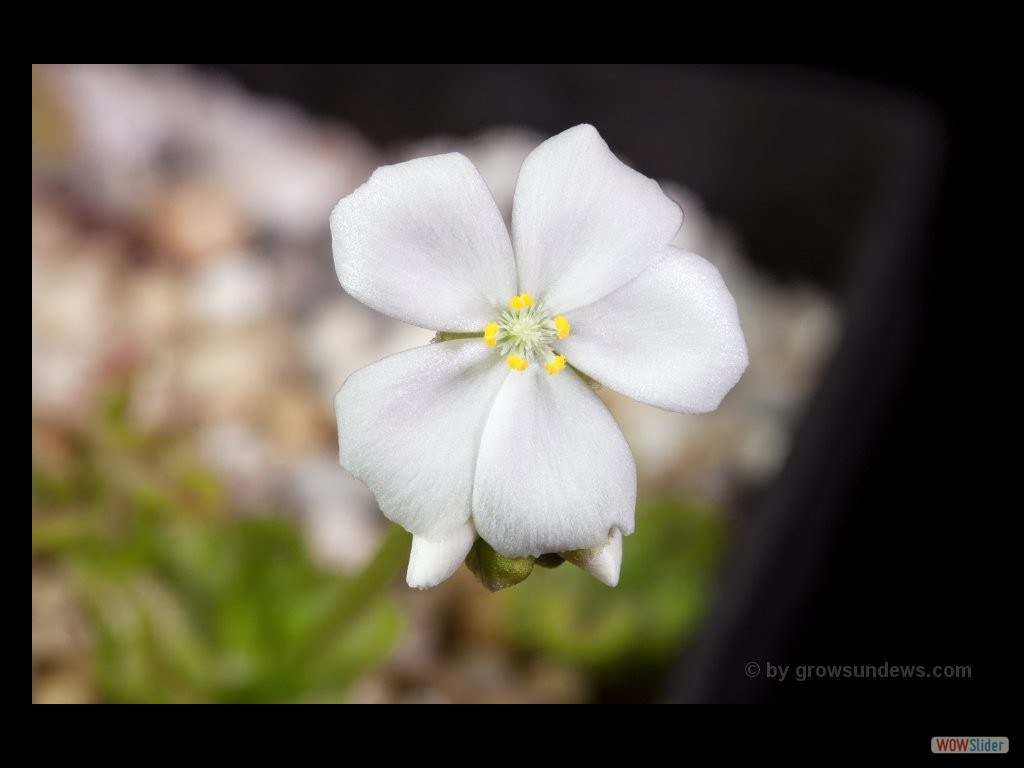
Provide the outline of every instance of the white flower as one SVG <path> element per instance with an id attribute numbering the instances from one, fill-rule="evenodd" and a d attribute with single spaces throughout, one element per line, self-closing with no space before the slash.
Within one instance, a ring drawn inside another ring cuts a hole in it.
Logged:
<path id="1" fill-rule="evenodd" d="M 454 152 L 379 168 L 364 185 L 338 203 L 331 216 L 334 257 L 341 284 L 353 297 L 384 314 L 445 333 L 442 341 L 388 357 L 353 374 L 336 395 L 341 464 L 370 487 L 385 515 L 414 534 L 407 579 L 411 587 L 428 588 L 446 579 L 459 567 L 478 536 L 505 557 L 562 553 L 612 586 L 618 581 L 623 536 L 633 532 L 637 473 L 629 447 L 610 413 L 577 371 L 630 397 L 673 411 L 696 413 L 713 410 L 744 373 L 748 357 L 734 301 L 716 269 L 699 256 L 669 246 L 681 223 L 682 213 L 654 181 L 620 163 L 592 126 L 580 124 L 542 143 L 524 161 L 515 191 L 511 238 L 482 177 L 464 156 Z"/>

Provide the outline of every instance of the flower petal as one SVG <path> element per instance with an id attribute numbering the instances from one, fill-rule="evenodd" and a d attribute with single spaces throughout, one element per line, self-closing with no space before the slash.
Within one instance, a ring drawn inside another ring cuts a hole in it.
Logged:
<path id="1" fill-rule="evenodd" d="M 407 573 L 407 582 L 410 587 L 424 589 L 436 586 L 450 577 L 463 562 L 476 539 L 476 533 L 471 523 L 467 523 L 448 533 L 441 539 L 433 540 L 423 536 L 414 536 Z"/>
<path id="2" fill-rule="evenodd" d="M 542 299 L 549 309 L 562 313 L 600 299 L 638 275 L 674 237 L 683 219 L 679 207 L 661 191 L 659 184 L 618 161 L 594 127 L 586 124 L 573 127 L 539 145 L 526 159 L 520 172 L 514 199 L 512 229 L 520 289 Z"/>
<path id="3" fill-rule="evenodd" d="M 385 516 L 415 534 L 437 542 L 470 518 L 473 477 L 482 430 L 496 393 L 509 372 L 497 355 L 477 338 L 431 344 L 391 356 L 352 374 L 335 397 L 341 464 L 370 488 Z"/>
<path id="4" fill-rule="evenodd" d="M 634 399 L 666 409 L 686 413 L 700 413 L 714 410 L 728 391 L 737 383 L 749 363 L 747 349 L 733 298 L 716 268 L 700 256 L 673 248 L 663 248 L 663 258 L 631 282 L 600 301 L 566 314 L 573 332 L 559 343 L 559 352 L 565 355 L 569 363 L 603 384 Z"/>
<path id="5" fill-rule="evenodd" d="M 377 169 L 367 182 L 337 204 L 330 217 L 335 266 L 342 285 L 349 294 L 376 310 L 409 323 L 436 330 L 471 332 L 482 329 L 516 292 L 516 278 L 511 246 L 504 222 L 483 179 L 467 158 L 457 152 L 417 159 Z"/>
<path id="6" fill-rule="evenodd" d="M 605 543 L 612 527 L 617 527 L 627 534 L 633 531 L 636 487 L 636 473 L 633 457 L 613 417 L 587 384 L 569 372 L 549 376 L 540 365 L 510 375 L 497 395 L 482 435 L 473 494 L 473 517 L 479 535 L 503 556 L 518 557 L 589 548 Z"/>
<path id="7" fill-rule="evenodd" d="M 619 580 L 623 551 L 623 539 L 621 531 L 615 527 L 610 533 L 605 543 L 594 548 L 563 553 L 564 558 L 578 567 L 584 570 L 606 585 L 614 588 Z"/>

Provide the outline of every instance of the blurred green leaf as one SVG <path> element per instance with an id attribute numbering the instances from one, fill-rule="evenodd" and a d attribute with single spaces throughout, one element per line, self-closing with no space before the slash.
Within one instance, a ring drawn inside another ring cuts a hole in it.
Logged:
<path id="1" fill-rule="evenodd" d="M 96 674 L 105 699 L 116 702 L 243 702 L 341 700 L 352 681 L 386 658 L 402 631 L 402 616 L 386 591 L 408 554 L 408 536 L 394 527 L 375 559 L 360 573 L 350 576 L 325 572 L 312 562 L 295 522 L 270 512 L 258 517 L 232 515 L 218 479 L 182 460 L 181 440 L 168 435 L 138 434 L 126 421 L 123 395 L 108 398 L 99 417 L 83 434 L 72 436 L 70 456 L 58 469 L 33 461 L 33 551 L 37 557 L 55 557 L 75 567 L 82 603 L 93 625 Z"/>

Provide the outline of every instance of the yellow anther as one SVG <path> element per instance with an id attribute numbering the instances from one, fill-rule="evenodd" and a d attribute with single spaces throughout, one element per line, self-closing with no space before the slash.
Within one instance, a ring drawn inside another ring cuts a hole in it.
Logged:
<path id="1" fill-rule="evenodd" d="M 556 374 L 564 369 L 566 364 L 565 357 L 562 355 L 557 355 L 552 361 L 544 363 L 544 366 L 550 375 Z"/>
<path id="2" fill-rule="evenodd" d="M 499 328 L 498 323 L 492 322 L 485 326 L 484 333 L 484 343 L 489 347 L 493 347 L 496 345 L 496 341 Z"/>
<path id="3" fill-rule="evenodd" d="M 532 306 L 534 302 L 532 296 L 527 293 L 526 293 L 512 297 L 510 301 L 510 306 L 512 310 L 517 310 Z"/>
<path id="4" fill-rule="evenodd" d="M 563 316 L 559 315 L 554 320 L 558 338 L 564 339 L 568 336 L 571 330 L 571 326 L 568 320 Z"/>
<path id="5" fill-rule="evenodd" d="M 525 371 L 528 367 L 529 364 L 527 360 L 514 354 L 507 357 L 507 363 L 510 368 L 517 371 Z"/>

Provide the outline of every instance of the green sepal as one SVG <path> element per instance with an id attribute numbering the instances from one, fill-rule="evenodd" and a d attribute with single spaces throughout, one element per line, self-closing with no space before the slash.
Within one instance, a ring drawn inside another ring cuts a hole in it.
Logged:
<path id="1" fill-rule="evenodd" d="M 524 581 L 532 572 L 535 562 L 533 558 L 527 557 L 512 558 L 501 555 L 482 539 L 478 538 L 466 558 L 465 563 L 470 570 L 485 587 L 494 592 L 504 589 Z"/>

